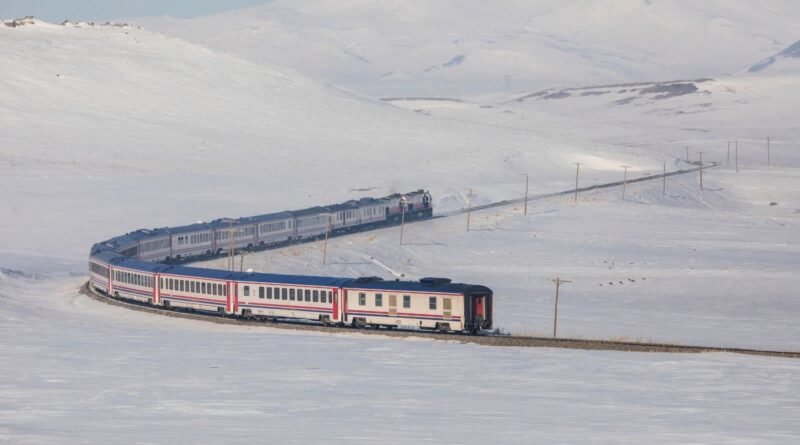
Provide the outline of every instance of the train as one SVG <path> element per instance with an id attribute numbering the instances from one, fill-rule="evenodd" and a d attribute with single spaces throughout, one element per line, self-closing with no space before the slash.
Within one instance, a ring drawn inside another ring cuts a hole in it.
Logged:
<path id="1" fill-rule="evenodd" d="M 215 313 L 224 316 L 258 319 L 306 321 L 327 325 L 381 328 L 405 328 L 476 334 L 492 327 L 493 293 L 487 286 L 452 282 L 446 278 L 423 278 L 417 281 L 385 280 L 379 277 L 361 277 L 355 278 L 276 274 L 248 271 L 217 270 L 192 267 L 184 263 L 218 255 L 261 249 L 383 227 L 401 222 L 432 218 L 433 210 L 431 194 L 423 189 L 404 194 L 394 194 L 380 198 L 364 198 L 327 206 L 237 218 L 228 218 L 176 227 L 137 230 L 93 245 L 89 257 L 89 286 L 96 292 L 116 298 L 164 308 Z"/>

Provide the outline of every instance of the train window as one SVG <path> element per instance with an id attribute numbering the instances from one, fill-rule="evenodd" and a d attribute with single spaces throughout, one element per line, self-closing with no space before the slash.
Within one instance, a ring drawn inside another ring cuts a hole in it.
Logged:
<path id="1" fill-rule="evenodd" d="M 317 290 L 313 290 L 313 302 L 319 302 L 319 291 Z"/>
<path id="2" fill-rule="evenodd" d="M 264 287 L 259 287 L 259 299 L 264 299 L 265 297 L 265 291 Z"/>
<path id="3" fill-rule="evenodd" d="M 403 298 L 403 308 L 410 308 L 411 306 L 411 296 L 409 295 L 404 295 Z"/>
<path id="4" fill-rule="evenodd" d="M 163 288 L 164 286 L 164 282 L 163 278 L 160 278 L 159 281 L 159 287 Z"/>
<path id="5" fill-rule="evenodd" d="M 286 288 L 282 288 L 281 291 L 281 299 L 283 300 L 287 300 L 287 296 L 288 292 Z"/>
<path id="6" fill-rule="evenodd" d="M 267 287 L 266 289 L 267 293 L 266 298 L 268 299 L 272 299 L 272 287 Z"/>
<path id="7" fill-rule="evenodd" d="M 179 289 L 180 291 L 184 291 L 185 289 L 185 282 L 184 280 L 180 280 L 179 283 Z"/>
<path id="8" fill-rule="evenodd" d="M 205 294 L 206 294 L 206 284 L 205 282 L 201 282 L 200 289 L 200 293 Z"/>
<path id="9" fill-rule="evenodd" d="M 327 303 L 327 295 L 325 291 L 320 291 L 320 302 L 323 303 Z"/>
<path id="10" fill-rule="evenodd" d="M 244 286 L 243 289 L 243 296 L 247 297 L 248 296 L 250 295 L 250 287 L 248 286 Z"/>
<path id="11" fill-rule="evenodd" d="M 429 309 L 432 310 L 436 310 L 437 308 L 437 298 L 433 296 L 429 297 Z"/>
<path id="12" fill-rule="evenodd" d="M 328 301 L 329 303 L 333 303 L 332 294 L 332 292 L 330 291 L 327 292 L 328 296 Z"/>
<path id="13" fill-rule="evenodd" d="M 366 294 L 364 293 L 359 293 L 359 305 L 361 306 L 365 306 L 366 304 Z"/>
<path id="14" fill-rule="evenodd" d="M 375 306 L 377 307 L 381 307 L 382 305 L 382 294 L 378 293 L 379 294 L 375 294 Z"/>
<path id="15" fill-rule="evenodd" d="M 295 299 L 295 289 L 293 288 L 291 289 L 289 289 L 289 299 L 290 301 L 294 301 Z"/>
<path id="16" fill-rule="evenodd" d="M 301 289 L 296 289 L 297 301 L 303 301 L 303 290 Z"/>
<path id="17" fill-rule="evenodd" d="M 222 288 L 220 284 L 215 284 L 214 287 L 214 291 L 215 289 L 214 295 L 219 296 L 223 295 L 222 294 Z"/>

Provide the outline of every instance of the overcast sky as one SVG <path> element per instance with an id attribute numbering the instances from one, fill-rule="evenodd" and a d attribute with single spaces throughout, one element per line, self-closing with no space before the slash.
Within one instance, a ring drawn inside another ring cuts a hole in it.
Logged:
<path id="1" fill-rule="evenodd" d="M 74 21 L 101 21 L 122 18 L 169 15 L 175 17 L 190 17 L 209 14 L 261 4 L 268 3 L 272 0 L 113 0 L 0 0 L 0 18 L 8 19 L 31 15 L 44 20 L 54 22 L 60 22 L 66 19 Z"/>

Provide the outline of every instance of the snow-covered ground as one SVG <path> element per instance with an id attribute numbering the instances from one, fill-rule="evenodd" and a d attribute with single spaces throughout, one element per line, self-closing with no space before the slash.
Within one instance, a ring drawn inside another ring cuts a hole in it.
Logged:
<path id="1" fill-rule="evenodd" d="M 670 178 L 663 196 L 660 180 L 628 185 L 624 202 L 620 188 L 532 202 L 525 217 L 520 206 L 475 212 L 469 234 L 462 216 L 409 225 L 401 248 L 397 227 L 330 240 L 326 266 L 317 243 L 245 256 L 245 267 L 276 272 L 341 275 L 442 276 L 489 286 L 497 293 L 496 325 L 507 332 L 550 333 L 554 277 L 566 278 L 559 307 L 559 335 L 798 350 L 800 236 L 800 132 L 796 124 L 798 73 L 788 57 L 757 73 L 745 70 L 795 42 L 794 3 L 775 1 L 749 15 L 748 2 L 727 2 L 709 31 L 708 50 L 721 55 L 729 43 L 742 49 L 736 60 L 702 63 L 704 51 L 691 52 L 683 61 L 709 80 L 678 88 L 688 94 L 658 99 L 655 86 L 609 87 L 605 80 L 643 81 L 677 63 L 680 53 L 660 40 L 647 57 L 632 58 L 610 78 L 596 78 L 597 57 L 561 81 L 516 91 L 471 87 L 469 75 L 442 78 L 477 94 L 453 95 L 452 100 L 382 100 L 339 88 L 309 64 L 290 64 L 306 43 L 279 50 L 256 38 L 250 48 L 232 48 L 222 36 L 203 45 L 136 27 L 34 24 L 0 31 L 0 255 L 0 443 L 109 443 L 242 442 L 265 438 L 285 442 L 355 442 L 534 443 L 538 442 L 665 443 L 795 443 L 798 439 L 798 364 L 791 360 L 715 354 L 673 355 L 485 348 L 460 344 L 220 326 L 150 316 L 103 305 L 76 293 L 85 278 L 87 250 L 92 243 L 130 230 L 319 205 L 370 194 L 430 188 L 439 211 L 463 208 L 471 186 L 475 205 L 523 196 L 524 173 L 530 174 L 531 194 L 568 190 L 574 185 L 575 162 L 581 162 L 581 185 L 621 180 L 623 164 L 632 178 L 685 167 L 684 156 L 723 163 L 705 172 L 703 192 L 696 174 Z M 619 43 L 635 30 L 611 16 L 601 45 L 615 48 L 612 56 L 643 53 Z M 703 8 L 646 3 L 670 10 L 649 17 L 694 23 Z M 605 5 L 599 1 L 576 2 L 542 17 L 559 17 Z M 705 33 L 693 24 L 684 33 L 670 34 L 685 49 Z M 411 51 L 386 59 L 410 69 L 425 61 Z M 338 16 L 337 2 L 314 2 L 307 9 L 328 5 L 319 22 Z M 405 79 L 414 96 L 425 96 L 426 77 Z M 740 172 L 728 160 L 727 141 L 738 140 Z M 727 19 L 742 33 L 721 38 L 714 30 Z M 770 23 L 763 41 L 748 34 L 761 23 Z M 564 72 L 570 64 L 552 55 L 553 72 Z M 309 54 L 342 44 L 334 38 L 311 49 Z M 533 43 L 529 35 L 508 44 L 519 49 Z M 366 93 L 378 87 L 366 81 L 354 90 Z M 373 52 L 383 44 L 365 31 Z M 236 22 L 228 18 L 219 25 L 227 33 Z M 767 136 L 771 138 L 771 166 L 766 163 Z M 544 89 L 558 94 L 548 99 L 535 95 Z M 460 31 L 477 39 L 474 25 Z M 317 27 L 301 13 L 295 20 Z M 270 58 L 254 57 L 269 48 Z"/>

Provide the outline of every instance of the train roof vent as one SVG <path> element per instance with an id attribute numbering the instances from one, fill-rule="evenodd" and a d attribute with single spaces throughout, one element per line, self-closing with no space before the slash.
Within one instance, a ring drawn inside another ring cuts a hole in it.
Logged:
<path id="1" fill-rule="evenodd" d="M 378 282 L 383 281 L 383 279 L 379 277 L 375 276 L 370 276 L 368 277 L 360 277 L 354 280 L 354 283 L 358 284 L 367 283 Z"/>
<path id="2" fill-rule="evenodd" d="M 434 277 L 426 277 L 419 279 L 420 283 L 433 286 L 452 283 L 451 282 L 452 280 L 448 278 Z"/>

